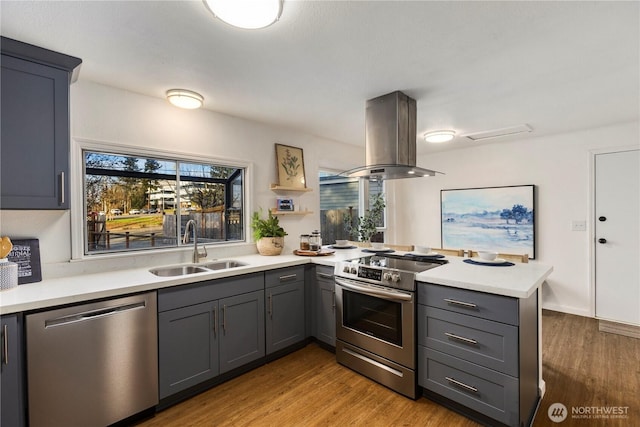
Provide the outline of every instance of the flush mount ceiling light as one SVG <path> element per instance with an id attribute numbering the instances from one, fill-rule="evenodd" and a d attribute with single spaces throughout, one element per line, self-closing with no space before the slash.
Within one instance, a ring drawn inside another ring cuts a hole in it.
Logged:
<path id="1" fill-rule="evenodd" d="M 201 107 L 204 100 L 203 96 L 195 92 L 187 90 L 181 89 L 173 89 L 167 91 L 166 94 L 168 101 L 172 104 L 180 108 L 189 109 L 196 109 Z"/>
<path id="2" fill-rule="evenodd" d="M 246 29 L 257 29 L 267 27 L 279 19 L 282 9 L 283 0 L 203 0 L 204 4 L 214 16 L 233 26 Z"/>
<path id="3" fill-rule="evenodd" d="M 439 143 L 451 141 L 455 135 L 455 131 L 449 130 L 441 130 L 439 131 L 435 131 L 424 134 L 424 138 L 426 142 L 435 143 Z"/>

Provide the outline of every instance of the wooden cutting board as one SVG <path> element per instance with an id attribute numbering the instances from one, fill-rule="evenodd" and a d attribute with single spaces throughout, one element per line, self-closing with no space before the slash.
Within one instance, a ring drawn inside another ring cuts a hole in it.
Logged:
<path id="1" fill-rule="evenodd" d="M 293 251 L 294 255 L 303 256 L 324 256 L 331 255 L 336 252 L 335 251 L 330 249 L 324 249 L 324 248 L 319 251 L 301 250 L 297 249 Z"/>
<path id="2" fill-rule="evenodd" d="M 0 259 L 6 258 L 7 256 L 11 251 L 13 246 L 11 241 L 9 237 L 5 236 L 1 238 L 0 243 Z"/>

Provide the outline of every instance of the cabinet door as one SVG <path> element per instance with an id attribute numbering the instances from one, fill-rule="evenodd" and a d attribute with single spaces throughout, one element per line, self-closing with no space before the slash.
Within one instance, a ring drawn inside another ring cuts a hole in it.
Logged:
<path id="1" fill-rule="evenodd" d="M 266 289 L 266 308 L 267 312 L 266 327 L 266 352 L 269 354 L 287 347 L 303 340 L 305 336 L 304 285 L 304 281 L 299 281 Z"/>
<path id="2" fill-rule="evenodd" d="M 1 204 L 3 209 L 69 209 L 68 175 L 69 161 L 69 72 L 6 55 L 2 55 L 1 79 L 1 137 L 2 143 L 1 170 Z"/>
<path id="3" fill-rule="evenodd" d="M 265 356 L 264 291 L 262 290 L 219 300 L 220 348 L 220 373 L 224 373 Z"/>
<path id="4" fill-rule="evenodd" d="M 0 411 L 0 426 L 11 427 L 24 425 L 24 420 L 22 368 L 22 351 L 21 332 L 20 330 L 21 322 L 18 315 L 2 316 L 0 323 L 1 345 L 0 378 L 0 398 L 1 402 Z"/>
<path id="5" fill-rule="evenodd" d="M 317 334 L 316 338 L 321 341 L 335 347 L 336 330 L 335 307 L 335 285 L 333 280 L 328 280 L 318 272 L 317 275 L 317 296 L 316 300 L 317 314 Z"/>
<path id="6" fill-rule="evenodd" d="M 218 301 L 213 301 L 159 313 L 158 327 L 159 331 L 159 386 L 161 399 L 211 378 L 219 375 L 218 344 L 219 325 L 218 320 Z"/>

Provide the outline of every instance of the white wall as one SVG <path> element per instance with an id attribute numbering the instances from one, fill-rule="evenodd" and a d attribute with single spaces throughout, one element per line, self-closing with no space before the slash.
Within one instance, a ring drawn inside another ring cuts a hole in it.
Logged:
<path id="1" fill-rule="evenodd" d="M 590 262 L 590 232 L 569 231 L 570 220 L 587 220 L 590 228 L 590 150 L 640 144 L 640 125 L 636 122 L 609 127 L 524 140 L 512 143 L 498 143 L 425 156 L 418 159 L 418 165 L 446 172 L 444 176 L 388 182 L 389 227 L 388 242 L 440 246 L 440 189 L 529 184 L 537 185 L 537 223 L 536 262 L 554 265 L 554 271 L 544 288 L 543 307 L 576 314 L 591 315 Z M 188 111 L 175 108 L 165 101 L 86 81 L 80 80 L 71 86 L 72 137 L 135 146 L 149 147 L 189 154 L 199 154 L 224 159 L 253 162 L 252 193 L 249 209 L 266 208 L 275 204 L 276 194 L 269 190 L 269 184 L 276 181 L 274 142 L 303 148 L 307 182 L 314 191 L 295 198 L 316 214 L 302 217 L 285 217 L 280 220 L 288 233 L 285 251 L 291 251 L 298 244 L 298 235 L 319 228 L 317 171 L 319 167 L 341 170 L 360 165 L 364 157 L 364 149 L 205 110 Z M 17 238 L 34 237 L 40 239 L 44 278 L 92 272 L 115 267 L 121 268 L 189 260 L 189 251 L 170 251 L 163 255 L 113 257 L 71 262 L 71 216 L 69 211 L 6 211 L 0 211 L 0 234 Z M 211 257 L 231 256 L 255 251 L 254 244 L 208 249 Z"/>
<path id="2" fill-rule="evenodd" d="M 533 184 L 537 186 L 536 214 L 537 226 L 536 260 L 532 261 L 553 265 L 554 271 L 543 288 L 543 306 L 550 309 L 588 316 L 592 315 L 592 303 L 590 279 L 590 229 L 585 232 L 570 231 L 570 220 L 587 220 L 588 228 L 592 227 L 590 215 L 591 194 L 590 167 L 592 150 L 635 145 L 640 145 L 640 124 L 636 122 L 609 127 L 528 139 L 510 143 L 498 143 L 423 156 L 418 159 L 418 165 L 447 173 L 431 178 L 395 181 L 392 186 L 398 209 L 391 225 L 393 240 L 404 243 L 422 243 L 436 247 L 440 247 L 440 189 L 446 189 Z"/>
<path id="3" fill-rule="evenodd" d="M 285 251 L 289 252 L 297 246 L 299 235 L 319 228 L 319 197 L 317 176 L 319 167 L 344 170 L 355 166 L 365 157 L 361 148 L 307 135 L 287 129 L 278 128 L 205 110 L 182 110 L 172 106 L 166 100 L 149 97 L 87 81 L 79 80 L 71 86 L 71 132 L 72 138 L 172 151 L 185 154 L 248 162 L 253 164 L 248 205 L 248 213 L 261 207 L 265 209 L 275 206 L 276 194 L 269 190 L 269 184 L 277 181 L 274 142 L 303 148 L 307 186 L 315 191 L 290 196 L 316 214 L 304 216 L 282 217 L 280 223 L 289 234 L 285 239 Z M 17 238 L 34 237 L 40 239 L 41 259 L 44 278 L 98 271 L 116 265 L 120 268 L 163 262 L 180 262 L 189 260 L 189 251 L 170 252 L 164 256 L 129 255 L 124 257 L 104 257 L 98 260 L 72 262 L 71 213 L 67 211 L 6 211 L 0 211 L 0 234 Z M 255 252 L 255 244 L 216 249 L 213 245 L 208 251 L 212 258 Z M 76 201 L 82 200 L 81 187 L 77 186 L 73 196 Z M 82 213 L 74 211 L 73 220 L 82 221 Z"/>

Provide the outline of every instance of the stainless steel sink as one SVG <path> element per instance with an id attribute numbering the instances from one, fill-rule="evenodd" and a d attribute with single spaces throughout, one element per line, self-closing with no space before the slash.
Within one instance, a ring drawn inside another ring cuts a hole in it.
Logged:
<path id="1" fill-rule="evenodd" d="M 181 276 L 199 273 L 208 272 L 249 265 L 245 263 L 233 260 L 227 260 L 225 261 L 213 261 L 197 265 L 189 265 L 177 266 L 161 267 L 150 269 L 149 271 L 156 276 L 165 277 Z"/>
<path id="2" fill-rule="evenodd" d="M 182 266 L 164 267 L 156 268 L 149 270 L 154 275 L 163 277 L 178 276 L 188 275 L 198 273 L 206 272 L 211 270 L 202 267 L 190 265 Z"/>
<path id="3" fill-rule="evenodd" d="M 206 263 L 201 264 L 203 265 L 201 266 L 211 270 L 218 270 L 244 266 L 248 265 L 245 263 L 233 260 L 229 260 L 227 261 L 218 261 Z"/>

